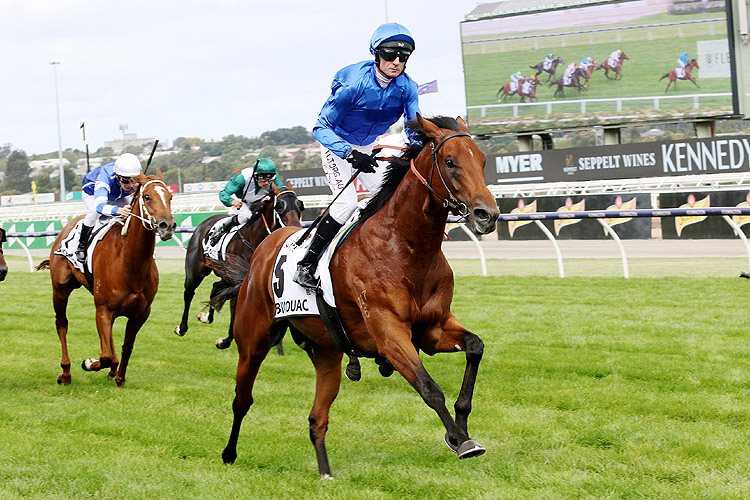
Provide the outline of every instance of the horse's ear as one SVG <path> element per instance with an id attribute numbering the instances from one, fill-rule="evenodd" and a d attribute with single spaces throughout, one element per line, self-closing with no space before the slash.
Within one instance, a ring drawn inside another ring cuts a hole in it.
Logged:
<path id="1" fill-rule="evenodd" d="M 280 189 L 278 187 L 275 182 L 271 182 L 271 188 L 274 195 L 278 195 L 280 193 Z"/>
<path id="2" fill-rule="evenodd" d="M 162 171 L 159 169 L 157 169 L 156 174 L 157 178 L 163 181 L 164 179 Z"/>
<path id="3" fill-rule="evenodd" d="M 425 134 L 431 138 L 436 139 L 439 134 L 439 128 L 435 125 L 429 120 L 423 118 L 418 112 L 417 119 Z"/>
<path id="4" fill-rule="evenodd" d="M 287 181 L 286 183 L 286 187 L 291 190 L 293 190 L 293 187 L 291 181 Z"/>
<path id="5" fill-rule="evenodd" d="M 460 115 L 456 119 L 457 122 L 461 131 L 468 133 L 469 132 L 468 127 L 466 123 Z"/>

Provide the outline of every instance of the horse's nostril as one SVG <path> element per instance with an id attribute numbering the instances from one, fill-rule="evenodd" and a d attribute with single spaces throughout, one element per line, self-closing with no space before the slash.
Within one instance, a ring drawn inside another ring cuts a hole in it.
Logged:
<path id="1" fill-rule="evenodd" d="M 482 209 L 476 209 L 475 208 L 474 213 L 475 218 L 481 221 L 486 221 L 490 219 L 491 217 L 489 213 L 486 210 Z"/>

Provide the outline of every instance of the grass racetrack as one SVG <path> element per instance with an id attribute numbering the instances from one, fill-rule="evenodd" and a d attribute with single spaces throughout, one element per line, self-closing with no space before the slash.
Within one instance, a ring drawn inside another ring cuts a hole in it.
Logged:
<path id="1" fill-rule="evenodd" d="M 469 423 L 470 434 L 488 449 L 482 457 L 461 461 L 442 444 L 443 428 L 436 416 L 398 374 L 384 380 L 371 360 L 363 360 L 363 381 L 345 381 L 332 409 L 327 444 L 335 481 L 320 481 L 306 423 L 314 392 L 314 372 L 306 354 L 285 338 L 286 357 L 271 353 L 261 369 L 254 392 L 255 402 L 243 424 L 235 465 L 223 465 L 220 455 L 230 431 L 236 350 L 218 351 L 212 340 L 227 333 L 228 311 L 220 312 L 214 325 L 201 325 L 194 318 L 208 294 L 210 279 L 199 289 L 191 314 L 190 332 L 182 339 L 171 333 L 182 311 L 182 262 L 160 260 L 161 282 L 150 319 L 137 337 L 125 387 L 120 389 L 103 372 L 85 373 L 77 366 L 83 358 L 99 355 L 91 295 L 80 289 L 71 297 L 69 344 L 74 382 L 69 386 L 56 385 L 61 350 L 55 331 L 48 272 L 28 273 L 25 258 L 8 257 L 11 272 L 0 286 L 0 499 L 235 499 L 462 499 L 746 499 L 750 490 L 750 341 L 747 301 L 749 283 L 732 273 L 720 278 L 686 274 L 673 267 L 644 270 L 652 276 L 623 279 L 615 259 L 610 272 L 556 279 L 554 263 L 539 273 L 528 272 L 524 261 L 490 265 L 493 276 L 482 278 L 469 263 L 458 262 L 453 312 L 486 343 Z M 464 356 L 443 354 L 423 360 L 452 407 L 463 376 Z M 115 322 L 116 346 L 121 344 L 125 321 Z M 726 264 L 742 269 L 743 259 Z"/>

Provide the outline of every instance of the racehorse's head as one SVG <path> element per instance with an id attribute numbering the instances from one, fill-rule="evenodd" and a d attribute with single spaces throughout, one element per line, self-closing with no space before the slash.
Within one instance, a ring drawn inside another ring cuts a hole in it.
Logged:
<path id="1" fill-rule="evenodd" d="M 430 148 L 425 148 L 432 155 L 430 179 L 435 193 L 444 199 L 444 206 L 450 207 L 453 212 L 465 217 L 476 234 L 486 234 L 493 231 L 500 212 L 496 202 L 486 185 L 484 175 L 486 157 L 470 136 L 465 122 L 459 117 L 455 120 L 445 117 L 437 117 L 427 120 L 418 114 L 415 126 L 420 134 L 426 136 L 432 144 Z M 432 175 L 434 168 L 437 175 Z M 422 153 L 418 159 L 424 157 Z"/>
<path id="2" fill-rule="evenodd" d="M 699 66 L 696 60 L 697 59 L 691 59 L 689 63 L 689 66 L 692 66 L 696 68 L 699 68 Z"/>
<path id="3" fill-rule="evenodd" d="M 623 60 L 629 59 L 629 58 L 626 53 L 622 52 L 621 55 L 620 59 Z"/>
<path id="4" fill-rule="evenodd" d="M 301 213 L 305 210 L 304 203 L 298 199 L 296 194 L 292 189 L 291 183 L 287 182 L 286 188 L 280 188 L 272 183 L 272 188 L 276 197 L 275 209 L 277 213 L 286 226 L 301 227 Z"/>
<path id="5" fill-rule="evenodd" d="M 135 178 L 140 185 L 136 203 L 140 209 L 140 216 L 144 226 L 157 232 L 162 241 L 169 240 L 173 235 L 176 227 L 176 223 L 171 212 L 171 204 L 172 196 L 165 184 L 161 171 L 157 171 L 157 176 L 149 176 L 141 175 Z"/>
<path id="6" fill-rule="evenodd" d="M 3 228 L 0 228 L 0 281 L 2 281 L 6 278 L 8 270 L 7 265 L 4 259 L 2 248 L 3 242 L 7 241 L 7 237 L 6 232 Z"/>

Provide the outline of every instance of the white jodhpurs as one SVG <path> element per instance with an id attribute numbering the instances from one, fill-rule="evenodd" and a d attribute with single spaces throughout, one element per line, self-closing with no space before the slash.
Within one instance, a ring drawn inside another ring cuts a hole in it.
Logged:
<path id="1" fill-rule="evenodd" d="M 333 195 L 337 196 L 350 179 L 354 172 L 350 163 L 336 155 L 325 147 L 321 146 L 322 165 L 328 183 Z M 354 185 L 352 182 L 331 206 L 329 212 L 332 218 L 341 224 L 345 224 L 357 208 L 357 193 Z M 380 189 L 388 161 L 378 161 L 378 166 L 374 173 L 360 173 L 356 179 L 374 196 Z M 388 145 L 396 147 L 406 147 L 408 143 L 407 135 L 403 132 L 401 133 L 381 137 L 373 143 L 365 146 L 351 145 L 352 148 L 366 154 L 371 154 L 374 146 L 379 145 Z M 377 156 L 400 156 L 403 152 L 398 149 L 386 148 Z"/>

